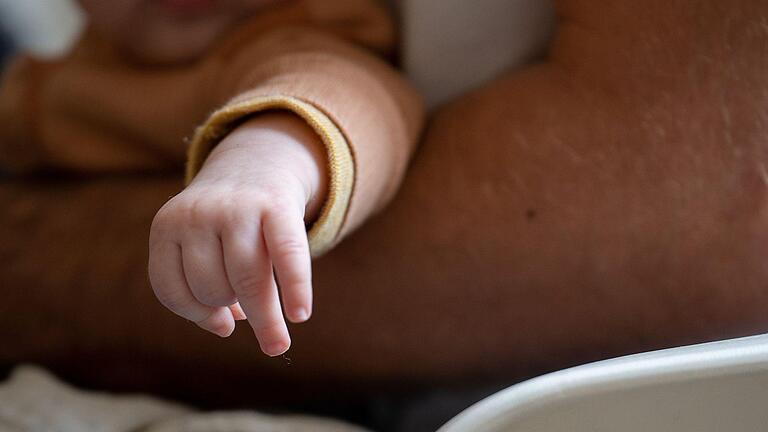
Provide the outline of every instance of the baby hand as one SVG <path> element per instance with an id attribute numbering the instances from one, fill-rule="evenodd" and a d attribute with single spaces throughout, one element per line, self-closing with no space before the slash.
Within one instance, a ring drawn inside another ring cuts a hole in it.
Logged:
<path id="1" fill-rule="evenodd" d="M 235 320 L 247 318 L 264 353 L 274 356 L 284 353 L 290 346 L 290 339 L 281 309 L 278 284 L 286 317 L 297 324 L 310 318 L 312 307 L 311 265 L 304 219 L 313 220 L 323 202 L 326 179 L 323 145 L 318 136 L 299 118 L 287 113 L 267 113 L 244 123 L 219 143 L 191 184 L 159 210 L 153 222 L 150 235 L 149 277 L 154 291 L 160 302 L 173 312 L 222 337 L 228 337 L 234 330 Z"/>

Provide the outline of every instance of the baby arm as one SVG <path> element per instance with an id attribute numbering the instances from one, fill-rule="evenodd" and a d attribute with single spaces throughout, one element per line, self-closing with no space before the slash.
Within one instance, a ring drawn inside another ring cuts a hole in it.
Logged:
<path id="1" fill-rule="evenodd" d="M 185 190 L 171 200 L 158 212 L 151 230 L 151 254 L 158 258 L 150 261 L 149 274 L 158 299 L 173 312 L 222 337 L 230 335 L 234 329 L 234 320 L 248 317 L 263 351 L 270 355 L 280 355 L 288 349 L 290 341 L 282 313 L 275 277 L 280 281 L 280 292 L 286 316 L 292 322 L 303 322 L 309 318 L 312 309 L 311 268 L 305 225 L 316 218 L 324 200 L 327 178 L 322 141 L 300 117 L 289 113 L 272 112 L 260 115 L 248 121 L 227 136 L 211 153 L 199 173 Z"/>
<path id="2" fill-rule="evenodd" d="M 158 213 L 151 232 L 149 272 L 154 291 L 165 306 L 209 331 L 225 336 L 232 332 L 234 320 L 246 315 L 265 354 L 278 355 L 288 350 L 290 340 L 278 301 L 278 285 L 287 319 L 297 322 L 306 320 L 311 311 L 310 256 L 322 255 L 389 201 L 398 188 L 423 123 L 420 97 L 394 69 L 364 50 L 340 38 L 312 30 L 272 31 L 231 59 L 219 79 L 229 98 L 198 130 L 190 146 L 187 177 L 191 185 Z"/>

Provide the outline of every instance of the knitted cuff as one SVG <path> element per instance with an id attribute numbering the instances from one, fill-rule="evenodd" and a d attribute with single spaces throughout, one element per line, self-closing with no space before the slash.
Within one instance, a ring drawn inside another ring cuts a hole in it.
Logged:
<path id="1" fill-rule="evenodd" d="M 186 182 L 189 183 L 200 170 L 205 160 L 216 144 L 235 128 L 247 117 L 260 112 L 279 109 L 291 111 L 307 122 L 321 138 L 326 148 L 329 174 L 329 189 L 319 217 L 308 230 L 309 245 L 313 257 L 319 256 L 331 249 L 335 245 L 345 220 L 353 187 L 355 171 L 352 153 L 345 137 L 335 123 L 325 114 L 314 106 L 297 98 L 285 96 L 264 96 L 251 98 L 227 105 L 213 113 L 204 124 L 197 129 L 188 150 L 186 173 Z"/>

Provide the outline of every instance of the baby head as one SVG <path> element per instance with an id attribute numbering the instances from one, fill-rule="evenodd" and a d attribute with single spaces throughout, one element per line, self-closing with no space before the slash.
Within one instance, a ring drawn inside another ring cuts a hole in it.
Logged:
<path id="1" fill-rule="evenodd" d="M 283 0 L 80 0 L 94 29 L 136 58 L 144 62 L 157 63 L 179 62 L 193 60 L 205 52 L 224 33 L 231 29 L 237 22 L 251 15 L 260 9 Z"/>

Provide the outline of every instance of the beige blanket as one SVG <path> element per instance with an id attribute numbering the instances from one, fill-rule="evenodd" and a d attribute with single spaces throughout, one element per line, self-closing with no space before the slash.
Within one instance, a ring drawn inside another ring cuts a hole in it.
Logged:
<path id="1" fill-rule="evenodd" d="M 48 372 L 32 366 L 21 366 L 16 368 L 9 379 L 0 385 L 0 432 L 162 432 L 365 432 L 363 429 L 333 420 L 301 416 L 273 416 L 250 412 L 228 412 L 200 413 L 182 405 L 146 396 L 121 396 L 79 390 L 59 381 Z"/>

